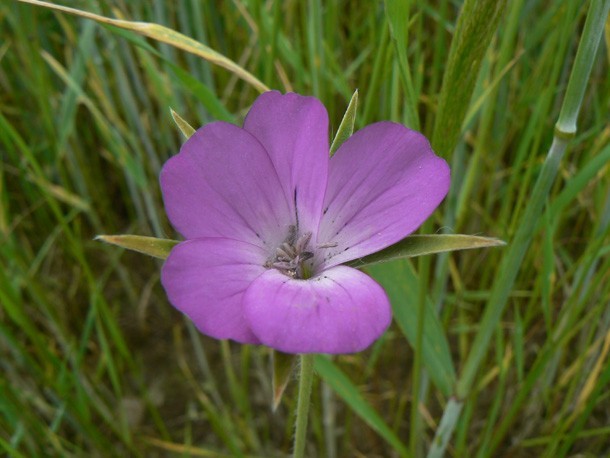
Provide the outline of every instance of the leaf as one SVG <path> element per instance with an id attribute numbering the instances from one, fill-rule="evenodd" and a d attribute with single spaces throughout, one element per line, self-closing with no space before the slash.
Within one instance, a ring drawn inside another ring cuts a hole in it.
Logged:
<path id="1" fill-rule="evenodd" d="M 356 89 L 351 98 L 345 113 L 337 131 L 337 132 L 330 148 L 330 156 L 332 157 L 338 148 L 353 134 L 356 115 L 358 102 L 358 90 Z"/>
<path id="2" fill-rule="evenodd" d="M 183 134 L 187 139 L 194 134 L 196 130 L 186 121 L 178 114 L 174 110 L 170 108 L 171 115 L 174 121 Z"/>
<path id="3" fill-rule="evenodd" d="M 451 42 L 451 46 L 443 79 L 431 144 L 434 150 L 443 157 L 450 157 L 458 141 L 465 116 L 470 104 L 476 81 L 487 50 L 497 29 L 508 0 L 466 0 L 462 5 L 454 36 Z"/>
<path id="4" fill-rule="evenodd" d="M 144 22 L 130 21 L 114 19 L 77 9 L 38 0 L 18 0 L 22 2 L 39 6 L 90 19 L 105 24 L 109 24 L 121 28 L 134 31 L 142 35 L 157 41 L 169 44 L 177 48 L 198 56 L 229 71 L 250 84 L 261 92 L 269 91 L 268 87 L 253 75 L 233 61 L 205 45 L 193 39 L 171 29 L 157 24 Z"/>
<path id="5" fill-rule="evenodd" d="M 100 235 L 95 238 L 95 240 L 99 240 L 107 243 L 162 259 L 167 259 L 172 248 L 180 242 L 175 240 L 135 235 Z"/>
<path id="6" fill-rule="evenodd" d="M 383 420 L 371 405 L 367 403 L 360 393 L 358 389 L 351 381 L 328 357 L 320 355 L 316 355 L 314 359 L 314 367 L 316 371 L 324 380 L 349 406 L 364 421 L 382 437 L 398 452 L 400 456 L 409 456 L 407 448 L 394 432 Z"/>
<path id="7" fill-rule="evenodd" d="M 458 234 L 434 234 L 430 235 L 414 235 L 407 237 L 399 242 L 378 252 L 347 263 L 352 267 L 360 268 L 365 266 L 399 259 L 460 250 L 500 246 L 505 245 L 504 241 L 495 238 Z"/>
<path id="8" fill-rule="evenodd" d="M 32 174 L 28 174 L 27 179 L 37 184 L 41 189 L 43 191 L 55 197 L 56 199 L 82 211 L 88 212 L 90 210 L 90 206 L 88 202 L 77 195 L 58 185 L 52 183 L 40 176 Z"/>
<path id="9" fill-rule="evenodd" d="M 410 17 L 410 2 L 402 0 L 385 0 L 385 14 L 390 28 L 390 32 L 397 58 L 400 79 L 406 96 L 404 101 L 405 113 L 407 127 L 420 131 L 420 124 L 417 109 L 419 98 L 415 90 L 411 71 L 408 58 L 408 29 L 413 20 Z"/>
<path id="10" fill-rule="evenodd" d="M 285 390 L 291 378 L 298 355 L 282 353 L 278 351 L 272 350 L 273 377 L 272 378 L 272 391 L 273 393 L 272 408 L 274 412 L 279 405 Z"/>
<path id="11" fill-rule="evenodd" d="M 105 29 L 109 30 L 113 33 L 120 36 L 146 52 L 155 56 L 164 62 L 174 73 L 181 82 L 184 88 L 188 89 L 199 100 L 214 119 L 228 122 L 235 123 L 235 118 L 226 108 L 217 96 L 214 91 L 188 72 L 173 62 L 153 47 L 141 36 L 136 32 L 119 28 L 115 26 L 107 25 L 102 25 Z"/>
<path id="12" fill-rule="evenodd" d="M 202 104 L 214 119 L 228 122 L 235 123 L 235 117 L 226 108 L 213 90 L 199 80 L 188 72 L 170 61 L 162 57 L 165 62 L 178 78 L 181 82 L 183 87 L 189 90 Z"/>
<path id="13" fill-rule="evenodd" d="M 392 306 L 394 319 L 411 345 L 415 345 L 417 341 L 417 326 L 418 320 L 417 293 L 419 286 L 419 279 L 410 262 L 404 259 L 392 263 L 375 265 L 366 269 L 384 289 L 388 295 Z M 453 392 L 456 381 L 456 376 L 446 335 L 431 301 L 426 300 L 422 348 L 423 363 L 427 370 L 433 383 L 445 396 L 450 396 Z"/>

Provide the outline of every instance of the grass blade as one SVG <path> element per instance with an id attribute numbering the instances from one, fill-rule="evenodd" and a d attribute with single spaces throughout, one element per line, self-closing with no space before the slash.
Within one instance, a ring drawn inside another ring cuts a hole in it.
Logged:
<path id="1" fill-rule="evenodd" d="M 438 113 L 434 126 L 434 130 L 431 142 L 435 151 L 445 158 L 451 155 L 457 143 L 461 129 L 474 89 L 477 77 L 487 49 L 495 32 L 508 0 L 466 0 L 463 4 L 449 54 L 447 68 L 444 74 L 438 109 Z"/>
<path id="2" fill-rule="evenodd" d="M 130 21 L 114 19 L 77 9 L 36 0 L 18 0 L 22 2 L 55 10 L 94 20 L 101 23 L 115 26 L 121 28 L 134 31 L 142 35 L 160 42 L 165 43 L 193 54 L 197 55 L 210 62 L 224 68 L 250 84 L 261 92 L 269 91 L 268 87 L 252 74 L 231 60 L 205 45 L 193 39 L 171 29 L 157 24 L 151 23 Z"/>
<path id="3" fill-rule="evenodd" d="M 402 442 L 382 419 L 379 415 L 366 401 L 362 396 L 358 389 L 342 371 L 325 356 L 316 355 L 314 362 L 314 367 L 316 371 L 321 377 L 350 407 L 355 412 L 395 449 L 401 457 L 408 457 L 409 453 L 406 447 Z"/>
<path id="4" fill-rule="evenodd" d="M 412 346 L 416 345 L 418 315 L 417 296 L 414 292 L 418 291 L 419 280 L 411 264 L 406 260 L 402 259 L 391 263 L 373 265 L 366 269 L 385 289 L 392 305 L 394 318 L 403 333 Z M 456 376 L 451 357 L 450 348 L 443 328 L 437 316 L 432 303 L 426 300 L 422 347 L 423 363 L 427 369 L 434 384 L 444 395 L 448 396 L 452 393 L 456 380 Z"/>

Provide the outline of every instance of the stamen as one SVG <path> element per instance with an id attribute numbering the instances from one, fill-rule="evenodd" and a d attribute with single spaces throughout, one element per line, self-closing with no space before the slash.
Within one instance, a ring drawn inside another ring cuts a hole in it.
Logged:
<path id="1" fill-rule="evenodd" d="M 276 250 L 276 255 L 278 259 L 282 259 L 281 258 L 288 260 L 295 256 L 288 253 L 288 252 L 281 247 L 278 247 Z"/>
<path id="2" fill-rule="evenodd" d="M 301 234 L 297 239 L 297 230 L 295 226 L 291 225 L 286 240 L 277 247 L 274 256 L 266 261 L 265 267 L 269 268 L 273 267 L 291 278 L 302 279 L 311 277 L 311 266 L 305 263 L 305 262 L 314 257 L 314 253 L 306 250 L 312 237 L 312 233 L 308 232 Z"/>
<path id="3" fill-rule="evenodd" d="M 318 244 L 317 247 L 320 248 L 331 248 L 336 247 L 338 246 L 338 242 L 325 242 L 327 243 Z"/>
<path id="4" fill-rule="evenodd" d="M 297 255 L 297 252 L 294 246 L 286 242 L 284 242 L 280 247 L 281 249 L 291 257 L 293 257 Z"/>
<path id="5" fill-rule="evenodd" d="M 303 234 L 302 234 L 297 241 L 295 247 L 295 251 L 300 252 L 304 251 L 312 237 L 312 233 L 311 232 L 307 232 Z"/>
<path id="6" fill-rule="evenodd" d="M 285 270 L 292 270 L 296 268 L 296 264 L 292 262 L 283 262 L 279 261 L 273 263 L 272 266 L 278 269 Z"/>

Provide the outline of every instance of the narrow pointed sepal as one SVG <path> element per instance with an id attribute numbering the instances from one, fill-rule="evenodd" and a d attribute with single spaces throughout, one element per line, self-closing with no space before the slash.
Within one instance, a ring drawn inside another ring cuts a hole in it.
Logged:
<path id="1" fill-rule="evenodd" d="M 95 240 L 103 241 L 104 242 L 161 259 L 166 259 L 174 246 L 181 242 L 175 240 L 135 235 L 100 235 L 95 237 Z"/>
<path id="2" fill-rule="evenodd" d="M 173 119 L 175 123 L 182 133 L 186 139 L 190 138 L 196 131 L 189 123 L 176 112 L 170 108 L 170 112 Z"/>
<path id="3" fill-rule="evenodd" d="M 352 267 L 360 268 L 368 265 L 400 259 L 439 253 L 461 250 L 499 246 L 507 244 L 500 239 L 487 237 L 458 234 L 437 234 L 435 235 L 415 235 L 409 236 L 399 242 L 380 251 L 356 260 L 351 261 L 346 264 Z"/>
<path id="4" fill-rule="evenodd" d="M 345 113 L 332 143 L 330 149 L 330 156 L 334 155 L 338 148 L 353 134 L 357 112 L 358 98 L 358 90 L 356 89 L 351 98 Z"/>
<path id="5" fill-rule="evenodd" d="M 273 373 L 272 378 L 272 389 L 273 393 L 272 406 L 272 411 L 276 411 L 280 403 L 286 388 L 292 377 L 296 361 L 298 355 L 285 353 L 273 350 L 272 351 L 272 369 Z"/>

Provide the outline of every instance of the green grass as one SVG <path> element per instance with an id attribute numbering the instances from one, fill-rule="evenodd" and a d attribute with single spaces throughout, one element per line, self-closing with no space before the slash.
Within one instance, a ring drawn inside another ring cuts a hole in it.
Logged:
<path id="1" fill-rule="evenodd" d="M 424 456 L 429 450 L 446 406 L 455 401 L 456 388 L 463 405 L 446 456 L 604 456 L 610 452 L 607 406 L 610 401 L 610 126 L 609 33 L 603 39 L 586 89 L 575 138 L 571 139 L 542 211 L 538 212 L 527 235 L 531 240 L 503 305 L 494 289 L 533 198 L 533 190 L 550 147 L 573 65 L 589 2 L 510 0 L 495 22 L 475 27 L 491 10 L 466 9 L 458 24 L 461 2 L 445 0 L 400 2 L 280 1 L 65 1 L 65 5 L 114 18 L 158 23 L 193 38 L 238 64 L 269 87 L 319 96 L 329 110 L 332 133 L 336 133 L 353 92 L 360 91 L 355 128 L 386 118 L 420 128 L 452 166 L 452 192 L 424 230 L 494 236 L 507 241 L 509 247 L 467 251 L 375 266 L 368 269 L 386 288 L 395 308 L 395 323 L 383 338 L 362 354 L 316 359 L 307 456 Z M 291 451 L 297 383 L 289 385 L 279 409 L 273 413 L 269 350 L 215 341 L 197 333 L 169 304 L 159 282 L 160 261 L 94 241 L 95 235 L 128 233 L 171 238 L 176 237 L 164 214 L 157 178 L 162 163 L 178 150 L 183 138 L 170 113 L 170 107 L 194 127 L 218 118 L 239 123 L 259 91 L 234 73 L 188 53 L 129 31 L 10 0 L 0 3 L 0 237 L 0 448 L 7 456 L 284 456 Z M 502 313 L 500 321 L 482 321 L 482 316 L 494 303 Z M 473 348 L 476 335 L 490 331 L 491 339 Z"/>

